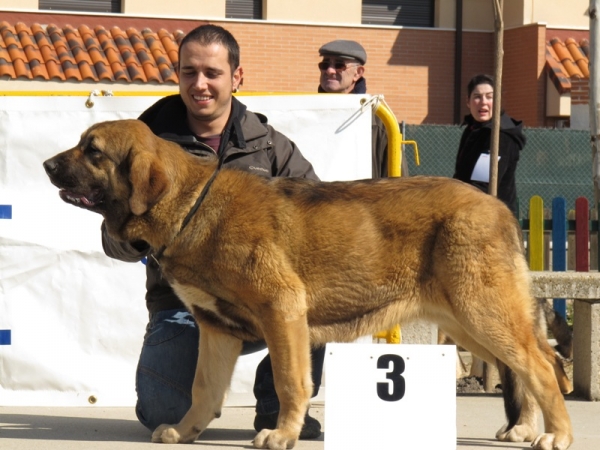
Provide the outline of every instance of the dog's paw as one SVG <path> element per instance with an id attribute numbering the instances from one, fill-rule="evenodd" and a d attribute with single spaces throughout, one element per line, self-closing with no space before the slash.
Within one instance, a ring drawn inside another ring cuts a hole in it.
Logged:
<path id="1" fill-rule="evenodd" d="M 564 450 L 568 449 L 573 441 L 572 435 L 561 433 L 562 434 L 554 433 L 545 433 L 538 436 L 532 443 L 532 448 L 539 450 Z"/>
<path id="2" fill-rule="evenodd" d="M 288 435 L 286 436 L 282 431 L 277 429 L 276 430 L 262 429 L 256 436 L 253 442 L 255 448 L 261 449 L 280 450 L 292 449 L 296 442 L 297 438 L 293 438 Z"/>
<path id="3" fill-rule="evenodd" d="M 157 443 L 166 443 L 170 444 L 185 443 L 190 443 L 194 441 L 196 437 L 185 437 L 176 429 L 174 425 L 163 424 L 156 428 L 152 435 L 152 442 Z"/>
<path id="4" fill-rule="evenodd" d="M 508 442 L 526 442 L 533 441 L 539 433 L 532 426 L 528 425 L 514 425 L 511 429 L 507 430 L 507 423 L 496 433 L 496 437 L 499 441 Z"/>

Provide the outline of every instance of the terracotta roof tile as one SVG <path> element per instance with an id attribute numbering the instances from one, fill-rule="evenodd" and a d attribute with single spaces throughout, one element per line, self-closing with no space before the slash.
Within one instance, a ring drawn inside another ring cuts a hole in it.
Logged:
<path id="1" fill-rule="evenodd" d="M 580 47 L 585 56 L 589 60 L 590 51 L 589 48 L 589 41 L 586 39 L 582 39 L 580 42 Z"/>
<path id="2" fill-rule="evenodd" d="M 587 57 L 583 52 L 578 44 L 573 38 L 568 38 L 565 42 L 567 48 L 572 58 L 582 74 L 583 78 L 589 78 L 589 61 Z"/>
<path id="3" fill-rule="evenodd" d="M 34 25 L 31 29 L 41 53 L 42 57 L 45 62 L 49 80 L 53 80 L 55 79 L 64 80 L 65 79 L 63 70 L 54 47 L 48 38 L 43 28 L 39 25 Z"/>
<path id="4" fill-rule="evenodd" d="M 50 39 L 54 45 L 57 56 L 63 69 L 65 80 L 72 80 L 72 79 L 80 81 L 82 80 L 82 75 L 80 72 L 75 59 L 71 51 L 68 43 L 62 30 L 51 24 L 47 28 Z"/>
<path id="5" fill-rule="evenodd" d="M 141 31 L 147 44 L 158 67 L 160 74 L 164 80 L 176 81 L 176 78 L 173 65 L 157 33 L 154 33 L 147 28 Z"/>
<path id="6" fill-rule="evenodd" d="M 113 74 L 114 79 L 117 81 L 130 81 L 125 64 L 119 51 L 111 35 L 104 27 L 98 26 L 95 31 L 103 51 L 106 56 Z"/>
<path id="7" fill-rule="evenodd" d="M 77 28 L 67 25 L 61 28 L 53 24 L 45 26 L 35 23 L 31 27 L 19 22 L 14 26 L 6 21 L 0 21 L 0 76 L 12 79 L 23 78 L 30 79 L 117 82 L 150 82 L 160 84 L 178 84 L 178 78 L 175 70 L 178 60 L 178 46 L 185 33 L 180 30 L 169 31 L 162 28 L 156 31 L 146 28 L 140 31 L 132 27 L 123 30 L 116 26 L 108 30 L 101 26 L 91 27 L 83 24 Z"/>
<path id="8" fill-rule="evenodd" d="M 17 78 L 12 61 L 8 52 L 7 47 L 1 34 L 0 35 L 0 76 L 7 76 L 13 79 Z"/>
<path id="9" fill-rule="evenodd" d="M 587 39 L 583 39 L 579 42 L 572 38 L 568 38 L 565 42 L 558 38 L 552 38 L 546 45 L 546 63 L 549 76 L 559 93 L 563 94 L 571 91 L 571 79 L 589 79 L 589 43 Z"/>
<path id="10" fill-rule="evenodd" d="M 95 72 L 90 55 L 85 46 L 78 30 L 69 26 L 64 27 L 65 38 L 66 38 L 72 53 L 76 61 L 80 71 L 81 77 L 84 80 L 98 80 L 97 74 Z"/>
<path id="11" fill-rule="evenodd" d="M 103 81 L 115 81 L 109 68 L 109 63 L 101 48 L 100 44 L 93 31 L 87 26 L 84 25 L 79 28 L 82 40 L 88 52 L 93 65 L 96 71 L 97 78 Z"/>
<path id="12" fill-rule="evenodd" d="M 145 81 L 145 77 L 143 75 L 143 71 L 141 64 L 136 55 L 132 45 L 128 38 L 127 33 L 117 27 L 113 27 L 111 30 L 111 34 L 124 61 L 131 80 L 136 81 Z"/>
<path id="13" fill-rule="evenodd" d="M 178 52 L 180 40 L 184 37 L 182 32 L 180 36 L 178 32 L 175 36 L 176 42 L 173 38 L 166 30 L 162 29 L 158 31 L 158 35 L 170 61 L 174 62 L 178 62 Z"/>
<path id="14" fill-rule="evenodd" d="M 129 39 L 132 44 L 137 57 L 141 64 L 148 81 L 156 81 L 160 80 L 160 76 L 157 65 L 144 39 L 136 29 L 128 28 L 127 33 Z"/>
<path id="15" fill-rule="evenodd" d="M 16 78 L 27 78 L 32 79 L 33 77 L 31 71 L 21 44 L 16 34 L 15 30 L 11 25 L 4 21 L 0 23 L 0 32 L 6 45 L 6 47 L 9 57 L 12 62 Z"/>
<path id="16" fill-rule="evenodd" d="M 31 71 L 34 78 L 49 79 L 48 73 L 38 46 L 33 38 L 31 29 L 27 27 L 22 23 L 18 23 L 15 28 L 24 51 L 25 55 L 28 59 Z"/>

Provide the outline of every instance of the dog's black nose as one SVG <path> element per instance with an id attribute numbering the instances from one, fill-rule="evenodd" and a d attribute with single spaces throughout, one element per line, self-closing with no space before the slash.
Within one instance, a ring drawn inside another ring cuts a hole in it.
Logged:
<path id="1" fill-rule="evenodd" d="M 45 170 L 47 174 L 52 174 L 56 172 L 58 167 L 58 165 L 53 157 L 50 159 L 46 160 L 43 164 Z"/>

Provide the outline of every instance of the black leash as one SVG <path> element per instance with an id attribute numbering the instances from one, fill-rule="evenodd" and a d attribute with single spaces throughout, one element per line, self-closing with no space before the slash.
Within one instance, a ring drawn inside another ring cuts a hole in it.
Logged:
<path id="1" fill-rule="evenodd" d="M 184 219 L 182 223 L 179 231 L 174 239 L 180 234 L 188 224 L 194 215 L 197 211 L 209 192 L 210 188 L 222 166 L 222 159 L 224 158 L 219 158 L 217 167 L 203 188 L 200 194 L 195 203 Z M 157 253 L 150 255 L 154 260 L 159 267 L 160 265 L 159 260 L 161 259 L 166 249 L 166 245 L 163 245 L 158 251 Z"/>
<path id="2" fill-rule="evenodd" d="M 239 109 L 241 104 L 233 97 L 232 104 L 232 112 L 229 117 L 222 134 L 218 150 L 217 148 L 218 161 L 217 168 L 205 185 L 194 205 L 187 215 L 182 223 L 181 227 L 175 238 L 182 232 L 196 212 L 204 200 L 213 182 L 221 168 L 225 158 L 225 150 L 231 136 L 232 127 L 240 148 L 245 148 L 246 144 L 241 127 L 241 123 L 237 117 Z M 163 255 L 167 245 L 163 245 L 156 254 L 150 255 L 160 267 L 159 260 Z"/>

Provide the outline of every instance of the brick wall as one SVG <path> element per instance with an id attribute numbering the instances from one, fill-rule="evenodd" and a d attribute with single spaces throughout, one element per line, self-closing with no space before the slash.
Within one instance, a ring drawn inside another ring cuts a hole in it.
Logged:
<path id="1" fill-rule="evenodd" d="M 336 39 L 352 39 L 362 43 L 369 55 L 365 75 L 369 94 L 382 94 L 399 120 L 411 124 L 428 123 L 447 124 L 453 122 L 454 88 L 454 48 L 455 32 L 446 30 L 393 28 L 322 26 L 257 22 L 223 22 L 216 22 L 230 30 L 240 43 L 244 73 L 243 91 L 316 92 L 319 82 L 318 49 L 323 43 Z M 108 28 L 115 25 L 125 29 L 133 26 L 140 31 L 144 28 L 188 31 L 203 22 L 197 21 L 126 17 L 55 14 L 50 16 L 39 13 L 20 13 L 2 12 L 2 18 L 14 24 L 21 21 L 30 26 L 34 23 L 78 26 L 84 24 L 91 26 L 102 25 Z M 463 38 L 463 88 L 474 73 L 492 71 L 490 46 L 493 42 L 490 33 L 466 32 Z"/>
<path id="2" fill-rule="evenodd" d="M 518 120 L 524 120 L 524 125 L 530 127 L 543 126 L 545 119 L 545 84 L 546 78 L 544 74 L 545 58 L 545 27 L 537 25 L 533 25 L 504 31 L 503 91 L 502 104 L 508 114 Z"/>
<path id="3" fill-rule="evenodd" d="M 571 105 L 585 105 L 589 104 L 589 79 L 571 79 Z"/>
<path id="4" fill-rule="evenodd" d="M 487 33 L 465 32 L 463 36 L 462 67 L 462 73 L 460 101 L 461 105 L 461 118 L 469 113 L 467 106 L 467 86 L 471 78 L 476 75 L 484 73 L 484 74 L 493 75 L 494 67 L 494 56 L 493 52 L 494 38 L 493 33 Z"/>
<path id="5" fill-rule="evenodd" d="M 217 23 L 230 30 L 240 43 L 244 73 L 243 91 L 316 92 L 319 80 L 318 49 L 323 43 L 336 39 L 352 39 L 361 42 L 367 50 L 368 58 L 365 75 L 369 94 L 382 94 L 399 120 L 411 124 L 448 124 L 454 122 L 454 52 L 455 34 L 452 30 L 308 25 L 261 22 L 222 21 Z M 503 93 L 503 103 L 508 112 L 516 118 L 523 119 L 528 126 L 538 126 L 543 119 L 544 83 L 545 77 L 540 76 L 544 58 L 542 27 L 530 26 L 505 31 Z M 78 26 L 84 24 L 91 27 L 102 25 L 108 28 L 115 25 L 124 29 L 134 27 L 140 30 L 145 28 L 189 31 L 202 21 L 106 16 L 2 12 L 2 18 L 14 24 L 21 21 L 30 26 L 34 23 Z M 461 91 L 459 97 L 463 116 L 466 112 L 466 86 L 470 78 L 477 73 L 493 73 L 493 32 L 463 32 Z"/>
<path id="6" fill-rule="evenodd" d="M 322 44 L 335 39 L 350 39 L 358 41 L 365 47 L 368 57 L 365 74 L 368 92 L 372 94 L 382 94 L 399 121 L 410 123 L 451 123 L 453 107 L 454 31 L 399 29 L 384 29 L 357 27 L 335 27 L 277 24 L 223 23 L 225 27 L 231 31 L 239 42 L 242 50 L 242 64 L 244 68 L 244 91 L 317 92 L 320 73 L 316 65 L 321 59 L 317 51 Z"/>

